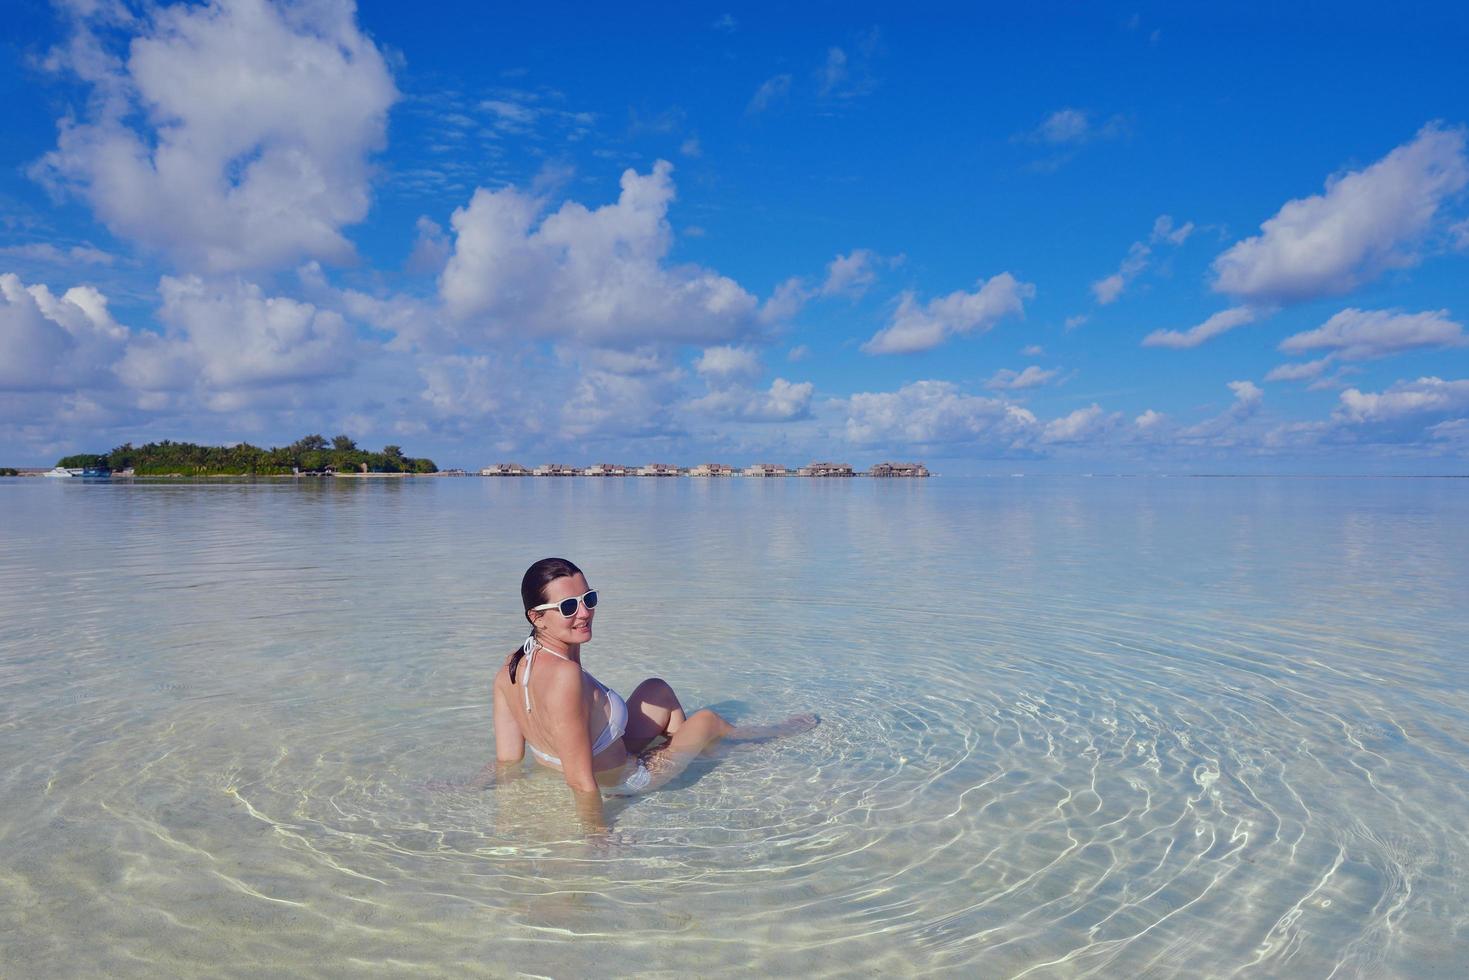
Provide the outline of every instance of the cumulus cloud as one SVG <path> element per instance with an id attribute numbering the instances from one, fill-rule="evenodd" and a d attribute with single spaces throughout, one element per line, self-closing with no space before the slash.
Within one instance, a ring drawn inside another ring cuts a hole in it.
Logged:
<path id="1" fill-rule="evenodd" d="M 1447 199 L 1464 188 L 1469 179 L 1464 130 L 1429 123 L 1410 141 L 1366 168 L 1330 178 L 1323 194 L 1287 202 L 1278 213 L 1261 224 L 1261 233 L 1237 243 L 1213 261 L 1214 289 L 1255 304 L 1288 303 L 1341 293 L 1373 279 L 1387 269 L 1416 263 L 1419 247 Z"/>
<path id="2" fill-rule="evenodd" d="M 1134 418 L 1133 424 L 1137 430 L 1146 432 L 1154 430 L 1166 421 L 1166 415 L 1153 409 L 1148 409 Z"/>
<path id="3" fill-rule="evenodd" d="M 695 363 L 695 370 L 702 376 L 720 379 L 733 379 L 758 377 L 763 371 L 758 355 L 754 351 L 747 348 L 730 346 L 717 346 L 704 350 Z"/>
<path id="4" fill-rule="evenodd" d="M 1238 306 L 1215 313 L 1199 324 L 1185 331 L 1157 330 L 1147 335 L 1142 342 L 1142 346 L 1181 349 L 1196 347 L 1214 337 L 1240 326 L 1254 322 L 1266 312 L 1251 306 Z"/>
<path id="5" fill-rule="evenodd" d="M 1422 377 L 1412 381 L 1400 381 L 1381 392 L 1363 392 L 1353 387 L 1340 393 L 1340 405 L 1335 414 L 1338 420 L 1353 423 L 1383 422 L 1434 413 L 1443 414 L 1457 414 L 1469 408 L 1469 380 L 1446 381 L 1437 377 Z"/>
<path id="6" fill-rule="evenodd" d="M 1229 381 L 1227 385 L 1236 398 L 1231 410 L 1237 417 L 1255 413 L 1262 401 L 1263 397 L 1263 391 L 1251 381 L 1246 380 Z"/>
<path id="7" fill-rule="evenodd" d="M 846 295 L 859 298 L 876 280 L 875 264 L 879 257 L 869 249 L 858 248 L 845 255 L 837 255 L 827 266 L 826 277 L 819 291 L 823 296 Z"/>
<path id="8" fill-rule="evenodd" d="M 418 367 L 424 386 L 419 396 L 439 416 L 459 416 L 482 417 L 498 412 L 507 404 L 516 402 L 512 392 L 507 390 L 507 379 L 501 367 L 487 355 L 451 355 L 427 360 Z"/>
<path id="9" fill-rule="evenodd" d="M 419 275 L 437 275 L 443 268 L 447 262 L 452 246 L 442 227 L 426 216 L 420 216 L 417 220 L 415 226 L 417 234 L 414 245 L 406 264 L 407 271 Z"/>
<path id="10" fill-rule="evenodd" d="M 0 391 L 52 391 L 78 388 L 103 381 L 109 365 L 119 357 L 129 332 L 115 321 L 109 311 L 107 298 L 91 286 L 74 286 L 57 298 L 45 284 L 26 285 L 17 275 L 0 273 Z"/>
<path id="11" fill-rule="evenodd" d="M 201 389 L 205 391 L 256 388 L 328 377 L 349 372 L 353 361 L 353 335 L 341 314 L 283 296 L 267 296 L 258 285 L 236 278 L 216 283 L 191 275 L 183 278 L 164 277 L 158 288 L 163 302 L 158 315 L 167 328 L 163 336 L 143 332 L 133 336 L 116 373 L 131 387 L 153 390 Z"/>
<path id="12" fill-rule="evenodd" d="M 986 281 L 981 279 L 973 292 L 959 290 L 921 305 L 912 290 L 904 292 L 888 325 L 862 345 L 862 350 L 870 354 L 908 353 L 930 349 L 939 345 L 951 336 L 987 331 L 1007 315 L 1023 315 L 1023 302 L 1035 296 L 1035 286 L 1021 282 L 1008 272 L 1003 272 Z"/>
<path id="13" fill-rule="evenodd" d="M 663 262 L 673 240 L 666 213 L 674 197 L 671 163 L 659 160 L 646 176 L 629 169 L 622 174 L 619 201 L 592 210 L 571 200 L 543 218 L 545 201 L 512 188 L 476 191 L 468 205 L 453 212 L 454 246 L 438 285 L 448 313 L 462 321 L 476 320 L 494 334 L 573 338 L 614 347 L 649 341 L 704 343 L 734 339 L 754 329 L 757 301 L 733 280 L 698 265 L 669 266 Z"/>
<path id="14" fill-rule="evenodd" d="M 309 256 L 343 263 L 354 253 L 340 229 L 365 218 L 370 202 L 370 154 L 383 145 L 388 111 L 398 95 L 379 49 L 356 27 L 354 6 L 347 0 L 284 5 L 260 0 L 215 0 L 209 3 L 152 7 L 147 21 L 137 21 L 126 59 L 108 56 L 85 15 L 76 21 L 76 37 L 51 63 L 69 69 L 93 87 L 85 119 L 62 118 L 56 149 L 44 156 L 33 172 L 53 187 L 80 195 L 113 233 L 169 253 L 180 266 L 217 272 L 270 267 Z"/>
<path id="15" fill-rule="evenodd" d="M 1247 379 L 1227 382 L 1234 399 L 1229 407 L 1217 415 L 1195 425 L 1179 430 L 1176 437 L 1181 444 L 1192 445 L 1207 445 L 1223 447 L 1238 445 L 1250 438 L 1249 429 L 1245 424 L 1259 412 L 1263 404 L 1263 390 Z"/>
<path id="16" fill-rule="evenodd" d="M 791 319 L 803 309 L 816 293 L 800 276 L 792 276 L 781 282 L 761 306 L 758 315 L 759 322 L 766 324 L 780 323 Z"/>
<path id="17" fill-rule="evenodd" d="M 1033 435 L 1037 428 L 1037 419 L 1030 411 L 1000 399 L 965 394 L 950 382 L 927 380 L 912 383 L 892 392 L 868 392 L 855 394 L 846 399 L 847 415 L 844 434 L 851 443 L 862 445 L 889 442 L 912 444 L 987 442 L 999 448 L 1013 448 Z"/>
<path id="18" fill-rule="evenodd" d="M 985 387 L 992 389 L 1007 390 L 1020 390 L 1040 386 L 1048 383 L 1060 373 L 1059 369 L 1043 369 L 1035 365 L 1031 365 L 1018 372 L 1010 369 L 999 369 L 985 383 Z"/>
<path id="19" fill-rule="evenodd" d="M 766 391 L 755 390 L 739 385 L 717 388 L 690 403 L 689 407 L 696 412 L 728 420 L 750 422 L 783 422 L 800 420 L 810 416 L 810 402 L 815 386 L 810 382 L 795 383 L 777 377 Z"/>
<path id="20" fill-rule="evenodd" d="M 1067 415 L 1053 420 L 1045 425 L 1039 436 L 1040 441 L 1047 444 L 1083 442 L 1094 438 L 1116 425 L 1121 417 L 1120 413 L 1106 413 L 1095 403 L 1087 407 L 1075 410 Z"/>

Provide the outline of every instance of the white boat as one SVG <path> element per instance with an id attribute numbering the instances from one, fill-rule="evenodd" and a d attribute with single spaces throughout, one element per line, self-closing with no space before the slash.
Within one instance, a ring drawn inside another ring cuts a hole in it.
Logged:
<path id="1" fill-rule="evenodd" d="M 50 478 L 72 478 L 77 476 L 80 471 L 74 471 L 64 467 L 58 466 L 48 471 L 43 476 Z"/>

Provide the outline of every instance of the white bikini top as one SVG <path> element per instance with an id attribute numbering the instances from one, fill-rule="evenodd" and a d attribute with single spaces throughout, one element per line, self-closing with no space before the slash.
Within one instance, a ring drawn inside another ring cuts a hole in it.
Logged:
<path id="1" fill-rule="evenodd" d="M 626 733 L 628 713 L 625 701 L 618 693 L 599 681 L 582 667 L 582 673 L 603 691 L 608 703 L 609 718 L 607 725 L 592 745 L 591 751 L 594 757 Z M 536 643 L 533 638 L 526 641 L 525 672 L 522 683 L 525 708 L 528 716 L 532 711 L 529 687 L 534 655 L 538 649 L 565 661 L 575 663 L 572 659 Z M 562 765 L 558 758 L 538 749 L 527 739 L 526 744 L 534 756 L 545 763 L 556 766 Z"/>

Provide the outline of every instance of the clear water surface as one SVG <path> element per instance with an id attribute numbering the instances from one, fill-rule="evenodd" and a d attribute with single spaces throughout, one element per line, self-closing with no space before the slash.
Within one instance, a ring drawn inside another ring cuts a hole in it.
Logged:
<path id="1" fill-rule="evenodd" d="M 1 480 L 0 491 L 0 972 L 7 976 L 748 975 L 1221 976 L 1460 977 L 1469 940 L 1469 668 L 1469 480 L 942 478 L 927 481 L 438 479 L 176 483 Z M 525 565 L 549 553 L 574 558 L 604 595 L 586 665 L 624 693 L 649 674 L 668 678 L 688 705 L 713 705 L 736 721 L 762 722 L 813 709 L 824 721 L 813 733 L 701 760 L 666 791 L 607 807 L 617 832 L 611 842 L 585 839 L 558 776 L 545 772 L 479 792 L 461 785 L 490 757 L 489 676 L 523 634 L 516 590 Z"/>

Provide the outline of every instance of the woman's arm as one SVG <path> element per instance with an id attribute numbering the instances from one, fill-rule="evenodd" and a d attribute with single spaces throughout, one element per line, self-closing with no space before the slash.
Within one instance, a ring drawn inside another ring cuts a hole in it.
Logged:
<path id="1" fill-rule="evenodd" d="M 525 740 L 519 725 L 507 700 L 505 687 L 498 675 L 493 688 L 493 725 L 497 763 L 516 763 L 523 760 Z"/>
<path id="2" fill-rule="evenodd" d="M 550 673 L 537 704 L 538 711 L 544 711 L 556 752 L 561 761 L 564 779 L 574 795 L 579 816 L 590 831 L 601 833 L 606 831 L 599 787 L 593 775 L 591 741 L 588 731 L 588 709 L 583 691 L 582 673 L 578 666 L 567 665 Z"/>

